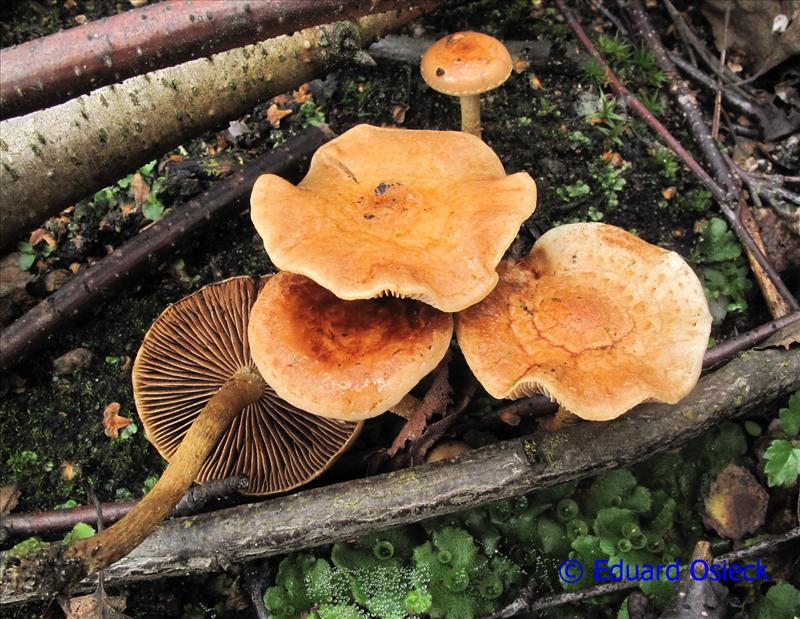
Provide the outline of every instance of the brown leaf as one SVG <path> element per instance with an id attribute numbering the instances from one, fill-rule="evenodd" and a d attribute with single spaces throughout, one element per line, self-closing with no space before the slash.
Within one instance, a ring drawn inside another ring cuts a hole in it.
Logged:
<path id="1" fill-rule="evenodd" d="M 716 531 L 720 536 L 738 540 L 748 533 L 754 533 L 764 524 L 769 496 L 750 471 L 740 466 L 730 463 L 718 475 L 713 483 L 705 500 L 705 509 L 704 522 L 707 527 Z"/>
<path id="2" fill-rule="evenodd" d="M 601 159 L 605 162 L 615 167 L 620 167 L 626 163 L 622 156 L 616 151 L 609 150 L 605 152 L 601 155 Z"/>
<path id="3" fill-rule="evenodd" d="M 106 436 L 116 439 L 119 435 L 119 431 L 129 425 L 133 420 L 119 415 L 121 405 L 117 402 L 112 402 L 105 407 L 103 414 L 103 425 Z"/>
<path id="4" fill-rule="evenodd" d="M 268 107 L 266 114 L 267 118 L 270 123 L 274 128 L 278 128 L 280 124 L 281 119 L 291 114 L 293 110 L 289 109 L 282 109 L 278 108 L 277 104 L 273 103 Z"/>
<path id="5" fill-rule="evenodd" d="M 399 125 L 404 123 L 406 113 L 410 107 L 406 104 L 397 104 L 392 107 L 391 114 L 394 122 Z"/>
<path id="6" fill-rule="evenodd" d="M 103 590 L 91 594 L 75 597 L 70 599 L 60 598 L 59 602 L 67 619 L 123 619 L 129 617 L 122 612 L 126 607 L 126 599 L 121 596 L 107 596 Z"/>
<path id="7" fill-rule="evenodd" d="M 133 175 L 130 186 L 134 194 L 134 201 L 137 208 L 141 206 L 149 196 L 150 187 L 138 172 Z"/>
<path id="8" fill-rule="evenodd" d="M 677 191 L 677 187 L 673 186 L 671 186 L 661 191 L 663 198 L 670 201 Z"/>
<path id="9" fill-rule="evenodd" d="M 303 103 L 313 99 L 313 95 L 310 90 L 310 86 L 309 83 L 304 83 L 296 90 L 292 91 L 292 98 L 294 102 L 302 104 Z"/>
<path id="10" fill-rule="evenodd" d="M 51 234 L 47 230 L 39 228 L 32 232 L 29 238 L 29 244 L 34 247 L 40 242 L 44 240 L 52 248 L 56 246 L 57 244 L 55 240 Z"/>
<path id="11" fill-rule="evenodd" d="M 17 484 L 11 484 L 0 487 L 0 518 L 7 516 L 17 505 L 21 493 Z"/>
<path id="12" fill-rule="evenodd" d="M 527 69 L 529 65 L 529 61 L 521 56 L 514 56 L 512 60 L 513 64 L 513 69 L 515 73 L 522 73 Z"/>

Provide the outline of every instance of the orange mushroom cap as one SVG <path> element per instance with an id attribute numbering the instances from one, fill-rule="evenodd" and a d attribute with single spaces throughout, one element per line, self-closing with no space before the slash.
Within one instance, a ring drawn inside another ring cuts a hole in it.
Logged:
<path id="1" fill-rule="evenodd" d="M 262 175 L 255 184 L 251 199 L 251 216 L 273 263 L 280 269 L 308 276 L 343 300 L 374 298 L 385 294 L 418 299 L 448 313 L 458 311 L 483 299 L 497 283 L 495 268 L 523 222 L 536 208 L 536 185 L 526 172 L 507 176 L 497 155 L 481 140 L 465 133 L 384 128 L 358 125 L 320 148 L 312 159 L 308 174 L 296 187 L 276 175 Z"/>
<path id="2" fill-rule="evenodd" d="M 697 382 L 710 332 L 711 318 L 701 284 L 689 266 L 678 254 L 656 247 L 616 227 L 603 224 L 568 224 L 549 231 L 538 240 L 529 256 L 521 261 L 506 261 L 499 266 L 500 283 L 486 299 L 457 316 L 457 339 L 470 368 L 492 397 L 512 399 L 543 392 L 580 418 L 605 421 L 619 416 L 640 402 L 651 400 L 675 403 L 689 393 Z"/>
<path id="3" fill-rule="evenodd" d="M 396 404 L 426 375 L 433 370 L 448 350 L 454 325 L 451 316 L 419 302 L 388 297 L 361 301 L 343 301 L 306 277 L 282 271 L 273 276 L 263 288 L 253 308 L 249 325 L 249 336 L 254 362 L 264 378 L 282 398 L 298 407 L 322 416 L 351 421 L 373 417 L 386 411 Z"/>
<path id="4" fill-rule="evenodd" d="M 494 37 L 479 32 L 459 32 L 447 36 L 437 41 L 426 51 L 421 60 L 421 74 L 426 83 L 436 91 L 455 96 L 475 95 L 494 89 L 506 81 L 511 72 L 513 64 L 511 56 L 506 47 Z"/>
<path id="5" fill-rule="evenodd" d="M 208 401 L 230 377 L 243 368 L 253 366 L 247 335 L 248 318 L 262 281 L 258 278 L 236 277 L 203 288 L 167 308 L 147 332 L 133 367 L 134 399 L 148 438 L 167 461 L 171 459 L 192 424 Z M 347 449 L 357 436 L 363 424 L 326 419 L 296 408 L 278 397 L 268 385 L 260 399 L 245 408 L 226 431 L 201 468 L 197 482 L 245 473 L 250 481 L 246 494 L 262 495 L 288 491 L 319 476 Z"/>

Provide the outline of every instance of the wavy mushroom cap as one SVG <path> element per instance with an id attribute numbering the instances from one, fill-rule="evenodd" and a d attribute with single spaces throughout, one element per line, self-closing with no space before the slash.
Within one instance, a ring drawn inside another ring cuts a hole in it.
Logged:
<path id="1" fill-rule="evenodd" d="M 259 295 L 250 317 L 249 336 L 253 346 L 253 359 L 262 375 L 281 397 L 299 407 L 323 416 L 347 420 L 365 419 L 383 413 L 395 405 L 426 375 L 434 369 L 444 356 L 450 344 L 453 328 L 452 317 L 420 302 L 387 297 L 360 301 L 344 301 L 304 276 L 282 272 L 270 278 Z"/>
<path id="2" fill-rule="evenodd" d="M 381 128 L 360 124 L 322 147 L 314 154 L 308 174 L 296 187 L 274 175 L 262 175 L 255 184 L 251 199 L 251 215 L 271 260 L 279 269 L 308 276 L 343 300 L 369 299 L 387 294 L 417 299 L 446 312 L 460 311 L 484 298 L 497 283 L 496 267 L 523 222 L 536 208 L 536 186 L 526 172 L 507 176 L 497 155 L 480 139 L 465 133 Z"/>
<path id="3" fill-rule="evenodd" d="M 679 255 L 643 241 L 619 228 L 602 224 L 570 224 L 553 229 L 540 237 L 527 259 L 500 264 L 500 283 L 485 300 L 458 315 L 456 329 L 459 345 L 474 374 L 493 397 L 513 399 L 540 392 L 548 395 L 574 414 L 591 421 L 616 418 L 640 402 L 652 400 L 675 403 L 690 392 L 699 378 L 712 322 L 701 284 L 692 270 Z"/>
<path id="4" fill-rule="evenodd" d="M 251 308 L 262 284 L 258 278 L 236 277 L 204 288 L 168 307 L 146 334 L 133 368 L 134 399 L 148 438 L 168 462 L 181 443 L 185 434 L 208 401 L 231 376 L 243 367 L 254 367 L 247 335 L 247 326 Z M 323 473 L 357 437 L 362 425 L 323 418 L 301 410 L 284 401 L 268 386 L 259 400 L 245 408 L 226 431 L 204 464 L 197 478 L 198 483 L 244 473 L 250 479 L 246 494 L 263 495 L 287 491 L 308 482 Z"/>
<path id="5" fill-rule="evenodd" d="M 426 83 L 438 92 L 455 96 L 475 95 L 494 89 L 506 81 L 510 74 L 513 66 L 511 55 L 503 44 L 492 36 L 476 32 L 459 32 L 447 36 L 437 41 L 426 51 L 421 60 L 421 74 Z"/>

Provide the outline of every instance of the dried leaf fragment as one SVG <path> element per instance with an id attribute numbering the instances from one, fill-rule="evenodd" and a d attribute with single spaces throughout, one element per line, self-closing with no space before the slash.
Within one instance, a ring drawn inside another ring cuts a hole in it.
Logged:
<path id="1" fill-rule="evenodd" d="M 291 114 L 293 110 L 289 109 L 284 109 L 278 108 L 277 104 L 273 103 L 268 107 L 266 114 L 268 120 L 272 126 L 272 127 L 277 128 L 279 127 L 281 119 Z"/>
<path id="2" fill-rule="evenodd" d="M 748 533 L 754 533 L 764 524 L 769 496 L 750 471 L 740 466 L 730 463 L 718 475 L 713 483 L 705 500 L 705 509 L 704 522 L 706 526 L 713 529 L 722 537 L 738 540 Z"/>
<path id="3" fill-rule="evenodd" d="M 149 197 L 150 187 L 141 175 L 138 172 L 133 175 L 130 186 L 133 191 L 135 204 L 136 208 L 139 208 L 145 201 Z"/>
<path id="4" fill-rule="evenodd" d="M 128 426 L 133 421 L 129 418 L 118 415 L 121 407 L 118 402 L 112 402 L 105 407 L 103 415 L 103 425 L 106 436 L 113 438 L 118 438 L 120 430 Z"/>
<path id="5" fill-rule="evenodd" d="M 0 487 L 0 518 L 7 516 L 17 505 L 21 493 L 17 484 L 11 484 Z"/>

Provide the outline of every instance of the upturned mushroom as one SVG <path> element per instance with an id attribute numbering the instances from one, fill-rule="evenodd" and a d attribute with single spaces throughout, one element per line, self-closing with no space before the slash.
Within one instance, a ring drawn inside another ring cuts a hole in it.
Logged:
<path id="1" fill-rule="evenodd" d="M 480 106 L 480 95 L 496 88 L 506 81 L 510 74 L 513 66 L 512 58 L 506 47 L 495 38 L 485 34 L 467 31 L 451 34 L 437 41 L 426 51 L 421 60 L 420 68 L 423 79 L 433 89 L 444 94 L 460 97 L 462 131 L 480 137 L 481 133 Z"/>
<path id="2" fill-rule="evenodd" d="M 66 549 L 65 558 L 79 574 L 99 570 L 124 556 L 145 539 L 185 493 L 193 480 L 202 481 L 243 473 L 250 478 L 249 494 L 266 494 L 287 491 L 322 474 L 355 439 L 362 424 L 330 420 L 312 415 L 280 399 L 255 369 L 247 336 L 248 319 L 262 282 L 259 278 L 238 277 L 205 287 L 164 310 L 146 334 L 133 368 L 134 397 L 149 439 L 170 463 L 153 489 L 118 523 L 94 536 L 78 542 Z"/>
<path id="3" fill-rule="evenodd" d="M 385 295 L 414 298 L 446 312 L 460 311 L 484 298 L 497 284 L 496 267 L 524 221 L 536 207 L 536 185 L 524 171 L 507 176 L 497 155 L 483 141 L 465 133 L 381 128 L 360 124 L 320 148 L 312 159 L 309 172 L 296 187 L 276 175 L 262 175 L 255 184 L 251 199 L 251 216 L 272 262 L 282 270 L 305 275 L 344 300 L 368 299 Z"/>
<path id="4" fill-rule="evenodd" d="M 260 293 L 251 313 L 249 328 L 253 359 L 260 372 L 280 397 L 297 407 L 322 416 L 351 421 L 374 417 L 392 408 L 406 396 L 418 382 L 435 368 L 445 355 L 450 345 L 453 329 L 452 316 L 417 301 L 389 297 L 356 301 L 344 301 L 306 277 L 282 271 L 271 277 Z"/>
<path id="5" fill-rule="evenodd" d="M 699 377 L 711 327 L 711 318 L 701 284 L 692 270 L 679 255 L 650 244 L 618 228 L 602 224 L 570 224 L 550 230 L 538 240 L 528 258 L 500 263 L 500 283 L 486 299 L 456 316 L 456 335 L 462 351 L 477 379 L 493 397 L 513 399 L 542 392 L 579 417 L 590 420 L 611 420 L 639 403 L 653 400 L 675 404 L 692 390 Z"/>

